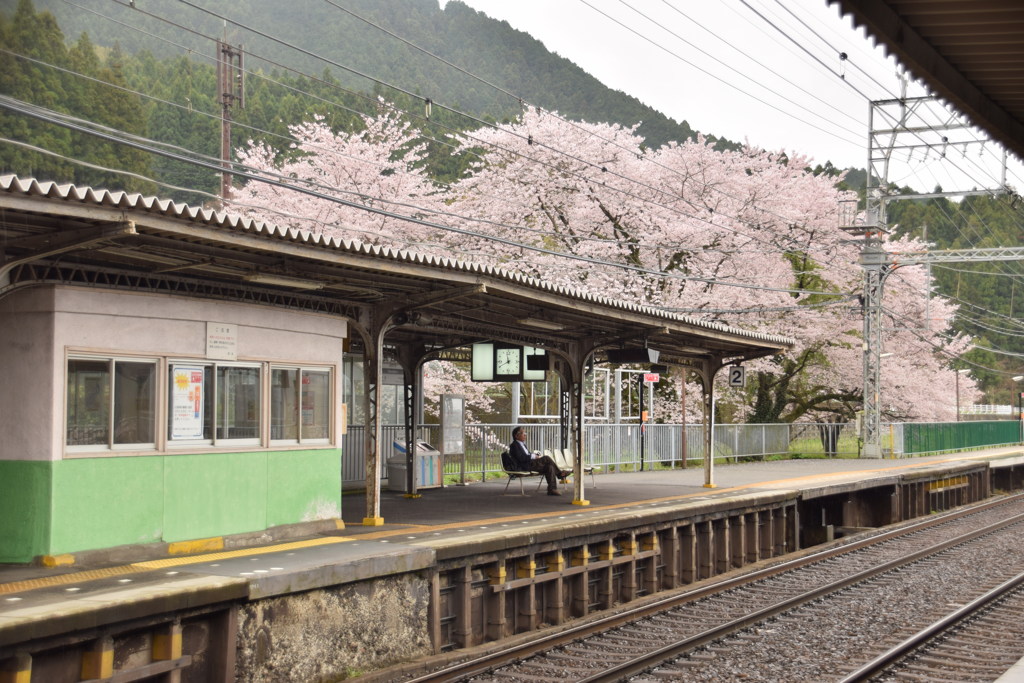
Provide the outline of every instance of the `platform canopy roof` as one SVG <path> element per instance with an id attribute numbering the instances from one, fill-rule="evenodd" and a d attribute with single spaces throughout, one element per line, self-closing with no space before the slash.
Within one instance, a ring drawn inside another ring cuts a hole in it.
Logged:
<path id="1" fill-rule="evenodd" d="M 856 25 L 862 26 L 915 77 L 922 80 L 940 97 L 946 100 L 1020 159 L 1024 159 L 1024 3 L 1019 0 L 827 0 L 852 16 Z"/>
<path id="2" fill-rule="evenodd" d="M 495 340 L 565 352 L 584 339 L 592 346 L 639 348 L 645 345 L 661 351 L 660 363 L 693 365 L 702 360 L 741 360 L 783 352 L 792 342 L 784 337 L 750 332 L 558 286 L 493 267 L 315 235 L 233 215 L 146 196 L 24 179 L 0 175 L 0 297 L 12 288 L 50 283 L 145 291 L 273 305 L 343 316 L 365 327 L 390 315 L 395 325 L 385 338 L 388 345 L 419 345 L 428 350 L 455 349 L 477 341 Z"/>

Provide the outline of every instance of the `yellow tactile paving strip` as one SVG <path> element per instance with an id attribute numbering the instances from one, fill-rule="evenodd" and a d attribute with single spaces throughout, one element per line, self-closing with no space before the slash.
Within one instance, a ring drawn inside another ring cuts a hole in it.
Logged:
<path id="1" fill-rule="evenodd" d="M 348 537 L 338 537 L 330 536 L 267 546 L 247 548 L 230 551 L 183 557 L 178 557 L 134 563 L 130 566 L 138 569 L 149 570 L 228 559 L 239 557 L 250 556 L 339 543 L 354 540 Z"/>
<path id="2" fill-rule="evenodd" d="M 355 540 L 349 537 L 322 537 L 307 540 L 207 554 L 139 562 L 121 566 L 94 570 L 74 571 L 59 575 L 0 584 L 0 595 L 35 589 L 62 585 L 149 571 L 171 567 L 249 556 L 334 544 Z"/>
<path id="3" fill-rule="evenodd" d="M 0 594 L 6 594 L 41 588 L 56 586 L 136 573 L 138 570 L 129 565 L 124 566 L 93 570 L 77 571 L 59 575 L 0 584 Z"/>
<path id="4" fill-rule="evenodd" d="M 551 512 L 545 512 L 433 525 L 402 525 L 398 528 L 360 534 L 348 537 L 336 536 L 322 537 L 280 544 L 241 549 L 230 551 L 161 559 L 102 569 L 71 572 L 54 576 L 0 584 L 0 595 L 149 571 L 171 567 L 334 544 L 358 540 L 376 540 L 395 536 L 471 527 L 487 526 L 502 523 L 526 521 L 553 517 Z M 704 497 L 769 486 L 819 479 L 833 479 L 854 474 L 869 474 L 962 461 L 969 458 L 952 458 L 904 464 L 872 469 L 806 475 L 784 479 L 751 483 L 720 489 L 714 488 L 692 493 L 594 507 L 566 512 L 564 516 L 577 515 L 589 515 L 597 511 L 619 509 L 697 497 Z"/>

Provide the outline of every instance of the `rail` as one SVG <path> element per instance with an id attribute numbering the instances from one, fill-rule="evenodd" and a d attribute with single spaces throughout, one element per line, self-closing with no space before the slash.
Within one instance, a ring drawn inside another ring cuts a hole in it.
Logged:
<path id="1" fill-rule="evenodd" d="M 704 457 L 703 427 L 699 425 L 655 424 L 641 425 L 635 422 L 622 424 L 590 423 L 585 425 L 584 439 L 587 447 L 587 461 L 605 472 L 700 466 Z M 858 457 L 859 441 L 854 425 L 846 423 L 782 423 L 778 424 L 720 424 L 713 426 L 713 456 L 720 462 L 773 458 L 826 457 Z M 883 427 L 883 450 L 895 457 L 910 457 L 931 453 L 1021 443 L 1021 422 L 1006 420 L 944 423 L 894 423 Z M 467 424 L 465 435 L 465 454 L 444 457 L 444 474 L 451 482 L 462 476 L 463 467 L 468 480 L 502 475 L 500 454 L 512 440 L 511 434 L 514 424 Z M 358 488 L 365 484 L 365 430 L 360 426 L 350 426 L 343 440 L 343 480 L 347 488 Z M 529 448 L 540 451 L 563 447 L 560 427 L 557 423 L 529 424 Z M 382 478 L 387 476 L 386 460 L 393 455 L 392 442 L 404 440 L 404 426 L 387 424 L 383 430 Z M 417 438 L 439 445 L 439 425 L 425 424 L 418 427 Z"/>

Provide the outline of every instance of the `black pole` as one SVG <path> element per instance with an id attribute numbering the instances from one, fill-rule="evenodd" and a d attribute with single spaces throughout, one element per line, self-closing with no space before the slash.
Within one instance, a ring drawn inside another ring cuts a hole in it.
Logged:
<path id="1" fill-rule="evenodd" d="M 643 472 L 645 465 L 645 428 L 644 405 L 644 373 L 638 373 L 639 383 L 639 399 L 640 421 L 640 468 Z"/>

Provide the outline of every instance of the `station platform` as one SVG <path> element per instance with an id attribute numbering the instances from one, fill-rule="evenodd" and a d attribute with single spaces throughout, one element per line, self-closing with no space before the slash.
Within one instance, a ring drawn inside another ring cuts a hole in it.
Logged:
<path id="1" fill-rule="evenodd" d="M 524 496 L 516 480 L 506 487 L 507 478 L 421 490 L 418 498 L 385 489 L 381 495 L 382 526 L 364 526 L 365 496 L 347 493 L 343 498 L 343 525 L 304 537 L 228 550 L 172 557 L 141 546 L 126 562 L 123 549 L 76 554 L 73 564 L 56 567 L 0 565 L 0 648 L 9 648 L 26 640 L 46 638 L 107 623 L 214 602 L 250 601 L 429 568 L 442 558 L 472 549 L 497 548 L 510 536 L 586 533 L 591 528 L 608 529 L 662 509 L 675 516 L 689 508 L 749 505 L 751 501 L 797 495 L 816 496 L 875 486 L 917 472 L 936 477 L 970 463 L 987 462 L 989 467 L 1024 464 L 1024 447 L 1018 446 L 904 459 L 805 459 L 717 465 L 713 473 L 714 487 L 705 487 L 703 468 L 603 473 L 585 480 L 585 505 L 574 504 L 572 484 L 562 487 L 562 496 L 547 496 L 540 477 L 523 480 Z"/>

